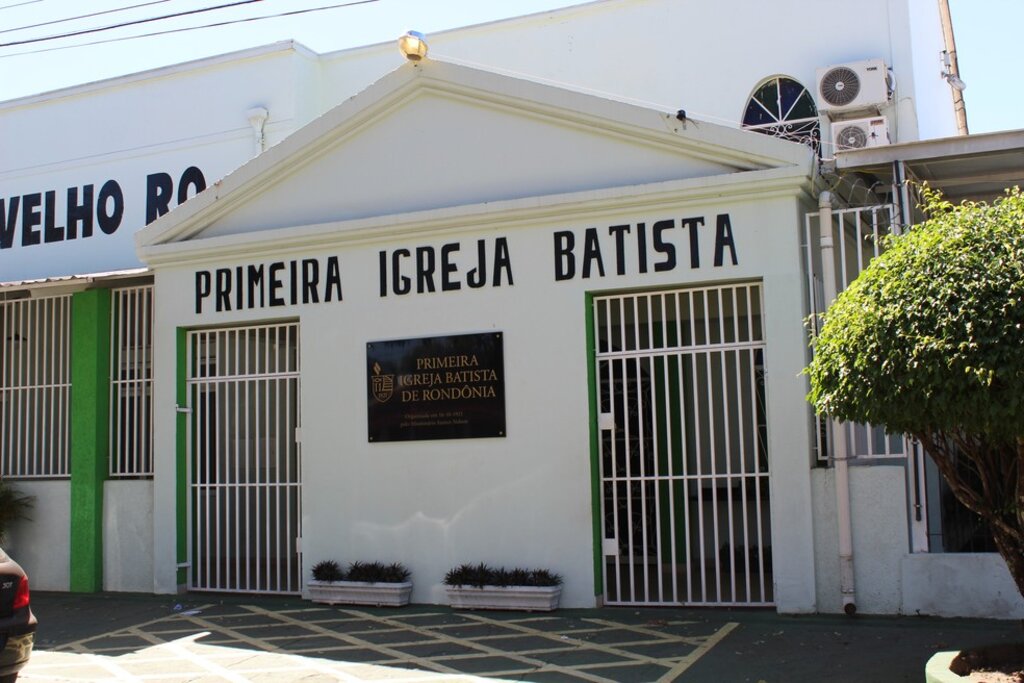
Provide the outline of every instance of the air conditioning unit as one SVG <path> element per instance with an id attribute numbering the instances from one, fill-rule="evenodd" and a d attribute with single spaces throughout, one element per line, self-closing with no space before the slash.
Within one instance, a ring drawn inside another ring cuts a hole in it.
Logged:
<path id="1" fill-rule="evenodd" d="M 817 70 L 817 83 L 819 111 L 830 116 L 859 111 L 872 111 L 878 114 L 879 108 L 887 104 L 890 96 L 889 76 L 887 68 L 881 58 L 822 68 Z"/>
<path id="2" fill-rule="evenodd" d="M 831 123 L 832 141 L 836 152 L 875 147 L 890 144 L 889 132 L 886 118 L 883 115 L 869 118 L 837 121 Z"/>

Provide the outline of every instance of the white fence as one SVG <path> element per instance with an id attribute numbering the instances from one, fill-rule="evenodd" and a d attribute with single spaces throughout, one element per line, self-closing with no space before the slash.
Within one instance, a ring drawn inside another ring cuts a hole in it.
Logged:
<path id="1" fill-rule="evenodd" d="M 899 231 L 898 210 L 894 204 L 831 210 L 831 229 L 833 240 L 834 269 L 837 279 L 836 290 L 841 292 L 853 282 L 870 260 L 881 253 L 883 237 Z M 810 324 L 815 335 L 818 331 L 819 316 L 831 302 L 824 301 L 820 240 L 823 229 L 820 212 L 806 213 L 804 241 L 806 272 L 810 297 Z M 869 425 L 844 423 L 843 428 L 849 458 L 903 458 L 906 452 L 903 436 L 886 434 L 883 429 Z M 817 460 L 824 462 L 828 460 L 828 445 L 832 438 L 830 421 L 815 417 L 815 443 Z"/>

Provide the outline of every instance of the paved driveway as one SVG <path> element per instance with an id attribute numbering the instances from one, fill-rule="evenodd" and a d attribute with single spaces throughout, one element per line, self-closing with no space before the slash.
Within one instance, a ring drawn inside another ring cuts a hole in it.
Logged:
<path id="1" fill-rule="evenodd" d="M 464 681 L 490 679 L 572 681 L 673 680 L 728 635 L 736 623 L 713 624 L 656 612 L 653 617 L 625 610 L 619 620 L 602 615 L 453 612 L 447 608 L 359 609 L 298 605 L 225 604 L 200 602 L 151 620 L 50 647 L 43 642 L 23 675 L 24 681 L 313 681 L 317 680 Z"/>
<path id="2" fill-rule="evenodd" d="M 934 651 L 1022 639 L 1019 623 L 984 620 L 951 620 L 904 617 L 784 616 L 766 610 L 628 609 L 562 610 L 552 613 L 473 612 L 423 605 L 397 609 L 326 607 L 295 599 L 242 596 L 190 595 L 184 597 L 112 594 L 33 593 L 33 607 L 40 619 L 36 651 L 21 677 L 24 683 L 102 681 L 212 682 L 281 681 L 396 681 L 411 682 L 504 680 L 621 682 L 648 681 L 770 683 L 825 681 L 832 683 L 923 681 L 924 663 Z"/>

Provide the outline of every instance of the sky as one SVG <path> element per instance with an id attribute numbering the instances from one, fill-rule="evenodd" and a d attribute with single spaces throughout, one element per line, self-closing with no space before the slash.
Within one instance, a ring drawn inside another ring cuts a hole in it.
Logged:
<path id="1" fill-rule="evenodd" d="M 428 33 L 576 4 L 573 0 L 371 0 L 334 9 L 213 28 L 66 49 L 43 51 L 49 48 L 210 23 L 338 4 L 346 0 L 250 0 L 247 5 L 49 42 L 0 47 L 0 101 L 292 38 L 320 53 L 393 40 L 410 28 Z M 1024 57 L 1014 49 L 1024 22 L 1024 0 L 950 0 L 959 57 L 970 131 L 975 133 L 1024 128 L 1024 89 L 1019 86 Z M 223 4 L 236 0 L 0 0 L 0 44 Z M 146 4 L 132 10 L 28 29 L 11 30 L 29 25 L 121 7 Z"/>
<path id="2" fill-rule="evenodd" d="M 1024 128 L 1024 89 L 1020 88 L 1022 70 L 1024 66 L 1024 52 L 1018 52 L 1015 47 L 1021 39 L 1021 29 L 1024 25 L 1024 0 L 950 0 L 961 79 L 968 85 L 964 93 L 970 133 L 978 133 Z"/>

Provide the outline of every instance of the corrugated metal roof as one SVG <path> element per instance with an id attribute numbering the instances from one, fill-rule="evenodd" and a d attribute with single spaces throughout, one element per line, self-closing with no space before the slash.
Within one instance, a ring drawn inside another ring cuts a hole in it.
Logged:
<path id="1" fill-rule="evenodd" d="M 892 162 L 902 161 L 911 176 L 918 181 L 927 181 L 931 187 L 941 190 L 946 198 L 956 202 L 964 199 L 989 200 L 1002 194 L 1004 189 L 1015 185 L 1024 186 L 1024 129 L 912 142 L 839 152 L 835 155 L 837 170 L 868 172 L 888 181 L 892 178 Z"/>
<path id="2" fill-rule="evenodd" d="M 122 279 L 145 276 L 152 272 L 147 267 L 87 274 L 54 276 L 45 278 L 0 282 L 0 289 L 31 289 L 79 283 L 89 284 L 101 281 Z"/>

